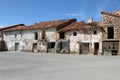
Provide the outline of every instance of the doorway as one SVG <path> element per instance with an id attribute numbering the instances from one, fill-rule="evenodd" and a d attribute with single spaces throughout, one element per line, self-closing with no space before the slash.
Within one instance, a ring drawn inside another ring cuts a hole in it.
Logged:
<path id="1" fill-rule="evenodd" d="M 19 43 L 17 43 L 19 42 L 15 43 L 15 51 L 19 51 Z"/>
<path id="2" fill-rule="evenodd" d="M 33 49 L 32 50 L 33 52 L 37 52 L 37 43 L 33 43 Z"/>
<path id="3" fill-rule="evenodd" d="M 47 53 L 50 52 L 52 52 L 53 49 L 54 51 L 55 47 L 55 42 L 48 42 L 47 45 Z"/>
<path id="4" fill-rule="evenodd" d="M 99 43 L 94 43 L 94 55 L 98 55 L 99 47 Z"/>
<path id="5" fill-rule="evenodd" d="M 80 54 L 89 54 L 89 43 L 81 43 L 80 48 Z"/>

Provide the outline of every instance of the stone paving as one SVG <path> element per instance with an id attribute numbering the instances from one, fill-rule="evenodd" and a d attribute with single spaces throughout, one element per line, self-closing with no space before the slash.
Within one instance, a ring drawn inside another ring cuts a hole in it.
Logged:
<path id="1" fill-rule="evenodd" d="M 48 53 L 44 54 L 42 53 L 37 53 L 19 52 L 0 52 L 0 80 L 120 80 L 120 56 L 97 56 L 87 55 L 69 54 L 52 54 Z"/>

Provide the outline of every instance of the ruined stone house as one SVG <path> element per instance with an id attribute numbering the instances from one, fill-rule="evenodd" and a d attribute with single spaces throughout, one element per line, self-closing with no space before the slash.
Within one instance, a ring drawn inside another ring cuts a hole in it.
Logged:
<path id="1" fill-rule="evenodd" d="M 71 24 L 60 30 L 61 33 L 62 31 L 65 35 L 65 39 L 64 37 L 65 40 L 70 40 L 70 51 L 71 53 L 86 54 L 101 55 L 102 51 L 102 34 L 104 30 L 103 29 L 100 24 L 100 22 L 91 22 L 87 23 L 83 22 L 75 22 Z"/>
<path id="2" fill-rule="evenodd" d="M 13 31 L 17 28 L 25 27 L 25 25 L 23 24 L 16 24 L 18 25 L 14 25 L 2 28 L 1 30 L 2 34 L 2 38 L 1 43 L 2 45 L 4 40 L 5 44 L 3 45 L 7 45 L 6 46 L 6 50 L 13 50 L 14 48 L 13 47 L 14 41 L 16 43 L 18 39 L 14 38 L 14 35 L 12 34 L 17 34 L 17 30 L 15 31 Z M 0 46 L 3 48 L 1 49 L 5 49 L 5 47 Z"/>
<path id="3" fill-rule="evenodd" d="M 35 51 L 33 52 L 37 51 L 44 52 L 49 52 L 53 49 L 55 49 L 56 41 L 60 39 L 58 38 L 61 38 L 61 34 L 57 32 L 60 30 L 60 29 L 76 21 L 76 19 L 68 19 L 66 20 L 60 20 L 56 21 L 44 22 L 37 23 L 33 25 L 29 26 L 21 25 L 14 25 L 14 28 L 13 26 L 9 28 L 2 30 L 3 34 L 3 38 L 6 42 L 8 50 L 11 51 Z"/>
<path id="4" fill-rule="evenodd" d="M 114 13 L 102 11 L 101 13 L 103 18 L 102 23 L 100 22 L 92 22 L 92 19 L 89 19 L 88 23 L 82 22 L 76 22 L 76 19 L 59 20 L 47 22 L 43 22 L 37 23 L 33 25 L 29 26 L 25 26 L 24 24 L 21 24 L 10 26 L 3 28 L 0 29 L 0 51 L 8 50 L 11 51 L 34 51 L 39 52 L 37 51 L 44 52 L 53 52 L 51 51 L 59 52 L 63 52 L 83 54 L 106 55 L 120 55 L 120 11 L 118 10 L 114 12 Z"/>
<path id="5" fill-rule="evenodd" d="M 4 34 L 3 36 L 4 32 L 4 30 L 16 27 L 17 26 L 23 26 L 25 24 L 17 24 L 19 25 L 10 26 L 1 28 L 0 31 L 0 51 L 7 51 L 8 49 L 7 43 L 6 42 L 4 38 Z"/>
<path id="6" fill-rule="evenodd" d="M 103 44 L 103 47 L 102 52 L 103 50 L 103 55 L 120 55 L 120 11 L 118 10 L 113 13 L 109 12 L 101 11 L 103 12 L 101 12 L 103 20 L 102 19 L 102 24 L 105 31 L 105 33 L 103 35 L 103 42 L 102 40 Z"/>

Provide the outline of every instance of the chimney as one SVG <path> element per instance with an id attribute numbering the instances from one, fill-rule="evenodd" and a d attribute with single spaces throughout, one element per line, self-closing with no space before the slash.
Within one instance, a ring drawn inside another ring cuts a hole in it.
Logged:
<path id="1" fill-rule="evenodd" d="M 92 23 L 93 22 L 93 18 L 88 18 L 87 24 L 88 23 Z"/>

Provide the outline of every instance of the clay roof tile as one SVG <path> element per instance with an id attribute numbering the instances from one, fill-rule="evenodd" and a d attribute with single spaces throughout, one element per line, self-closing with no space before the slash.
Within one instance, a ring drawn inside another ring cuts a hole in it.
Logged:
<path id="1" fill-rule="evenodd" d="M 76 22 L 72 23 L 72 24 L 67 26 L 59 31 L 63 32 L 73 30 L 83 30 L 94 29 L 98 29 L 98 28 L 102 29 L 102 27 L 100 23 L 101 22 L 95 22 L 89 23 L 79 22 Z"/>

